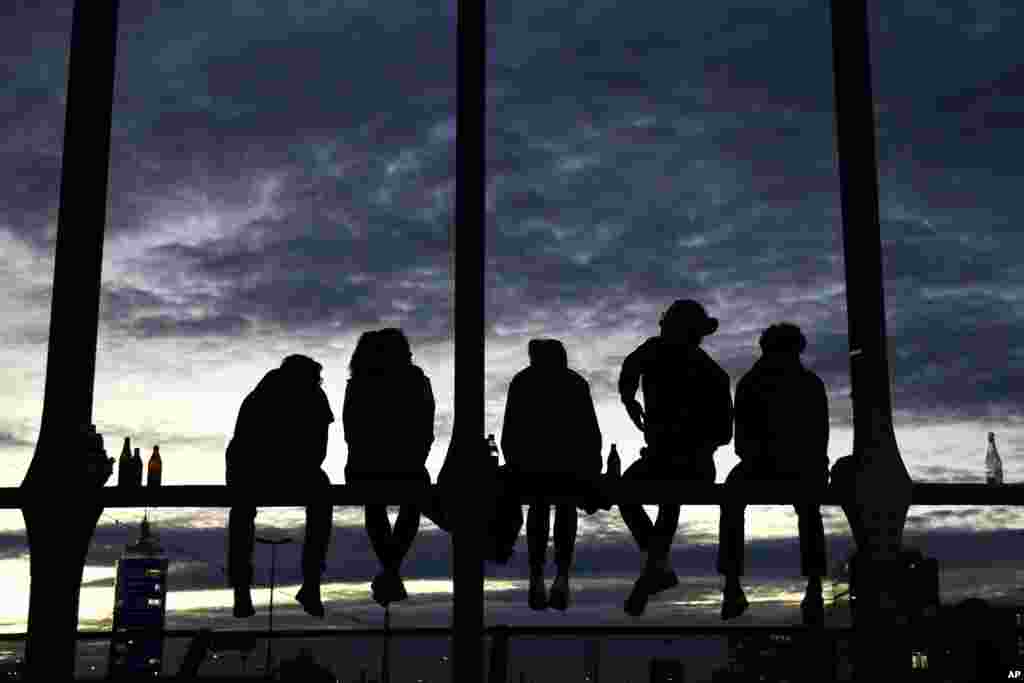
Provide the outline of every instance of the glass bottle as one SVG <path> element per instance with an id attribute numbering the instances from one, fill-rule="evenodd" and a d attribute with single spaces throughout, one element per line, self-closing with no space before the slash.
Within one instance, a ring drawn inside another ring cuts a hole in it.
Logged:
<path id="1" fill-rule="evenodd" d="M 988 432 L 988 441 L 989 443 L 985 461 L 986 467 L 986 483 L 993 485 L 998 485 L 1003 483 L 1003 472 L 1001 459 L 996 446 L 993 432 Z"/>
<path id="2" fill-rule="evenodd" d="M 159 445 L 154 445 L 153 453 L 149 461 L 147 471 L 147 486 L 152 487 L 158 487 L 161 485 L 162 467 L 162 461 L 159 450 Z"/>
<path id="3" fill-rule="evenodd" d="M 621 460 L 617 450 L 616 444 L 612 444 L 610 453 L 608 458 L 607 469 L 608 475 L 613 478 L 619 478 L 621 475 Z"/>
<path id="4" fill-rule="evenodd" d="M 132 460 L 132 454 L 129 437 L 125 437 L 122 450 L 118 462 L 118 488 L 128 488 L 131 484 Z"/>

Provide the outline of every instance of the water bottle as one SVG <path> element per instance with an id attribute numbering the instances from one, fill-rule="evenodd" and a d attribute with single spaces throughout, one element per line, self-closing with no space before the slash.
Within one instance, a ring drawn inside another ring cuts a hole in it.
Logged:
<path id="1" fill-rule="evenodd" d="M 132 467 L 132 454 L 129 437 L 125 437 L 122 450 L 118 462 L 118 488 L 126 488 L 130 486 L 131 473 Z"/>
<path id="2" fill-rule="evenodd" d="M 612 444 L 610 453 L 608 458 L 607 469 L 607 473 L 609 477 L 616 479 L 621 476 L 621 460 L 617 450 L 616 444 Z"/>
<path id="3" fill-rule="evenodd" d="M 994 433 L 989 431 L 988 438 L 989 443 L 985 462 L 986 466 L 986 482 L 991 485 L 999 485 L 1003 483 L 1003 476 L 1002 463 L 995 444 Z"/>

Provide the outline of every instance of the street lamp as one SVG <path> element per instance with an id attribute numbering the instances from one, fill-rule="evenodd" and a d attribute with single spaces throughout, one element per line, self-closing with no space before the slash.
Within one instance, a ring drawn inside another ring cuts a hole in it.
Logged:
<path id="1" fill-rule="evenodd" d="M 276 564 L 276 547 L 280 545 L 293 542 L 291 538 L 271 539 L 263 537 L 256 537 L 257 543 L 267 544 L 271 546 L 272 556 L 270 579 L 269 622 L 265 671 L 265 676 L 269 678 L 271 675 L 271 657 L 273 637 L 273 606 L 275 582 Z"/>

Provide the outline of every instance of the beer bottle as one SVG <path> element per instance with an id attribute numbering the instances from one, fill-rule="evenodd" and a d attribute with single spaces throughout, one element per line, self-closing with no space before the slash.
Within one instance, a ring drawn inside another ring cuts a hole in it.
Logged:
<path id="1" fill-rule="evenodd" d="M 610 453 L 608 458 L 607 469 L 608 475 L 613 478 L 619 478 L 621 475 L 621 460 L 617 450 L 616 444 L 612 444 Z"/>
<path id="2" fill-rule="evenodd" d="M 130 446 L 130 438 L 125 436 L 122 450 L 118 462 L 118 488 L 125 488 L 130 486 L 131 473 L 133 464 L 132 461 L 132 452 Z"/>
<path id="3" fill-rule="evenodd" d="M 159 487 L 161 484 L 162 466 L 162 462 L 159 451 L 159 446 L 155 445 L 150 459 L 148 464 L 147 475 L 147 486 L 152 487 Z"/>
<path id="4" fill-rule="evenodd" d="M 129 484 L 132 487 L 136 488 L 142 486 L 143 478 L 143 465 L 139 448 L 135 448 L 132 460 L 132 465 L 130 469 Z"/>

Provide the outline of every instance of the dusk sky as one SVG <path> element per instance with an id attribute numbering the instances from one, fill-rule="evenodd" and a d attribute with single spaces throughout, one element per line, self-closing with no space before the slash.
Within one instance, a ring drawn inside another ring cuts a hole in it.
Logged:
<path id="1" fill-rule="evenodd" d="M 453 410 L 451 224 L 455 216 L 456 2 L 343 1 L 205 2 L 130 0 L 121 9 L 93 420 L 115 457 L 126 435 L 147 455 L 159 443 L 166 484 L 223 484 L 224 451 L 243 397 L 288 353 L 306 353 L 324 364 L 324 388 L 335 413 L 325 468 L 334 483 L 343 483 L 346 448 L 340 419 L 350 356 L 359 333 L 388 325 L 404 328 L 437 399 L 436 439 L 427 465 L 435 479 L 450 441 Z M 828 5 L 827 1 L 638 3 L 604 0 L 579 2 L 489 2 L 487 185 L 486 430 L 500 436 L 507 384 L 527 363 L 527 340 L 552 336 L 566 343 L 571 365 L 590 382 L 605 446 L 617 443 L 626 468 L 643 442 L 619 401 L 616 384 L 623 357 L 656 331 L 659 314 L 676 298 L 696 298 L 722 323 L 704 346 L 736 383 L 757 357 L 759 332 L 775 321 L 797 322 L 810 340 L 804 363 L 824 379 L 831 403 L 830 461 L 852 450 L 851 410 Z M 1019 149 L 1024 149 L 1024 70 L 1019 48 L 1024 21 L 1010 1 L 905 2 L 870 2 L 887 317 L 897 441 L 912 479 L 937 482 L 982 482 L 987 431 L 995 431 L 1008 482 L 1024 476 L 1024 421 L 1018 394 L 1024 383 L 1024 278 Z M 19 486 L 30 460 L 41 416 L 58 209 L 71 1 L 16 1 L 0 13 L 0 147 L 0 486 Z M 954 541 L 939 562 L 1018 558 L 1023 517 L 1012 507 L 917 507 L 911 508 L 907 534 L 940 529 Z M 580 544 L 639 561 L 616 511 L 581 520 Z M 751 507 L 747 535 L 755 542 L 796 537 L 796 515 L 784 507 Z M 717 543 L 717 508 L 685 507 L 676 546 Z M 226 509 L 156 512 L 184 529 L 223 527 Z M 21 515 L 3 514 L 5 558 L 24 552 Z M 266 509 L 257 522 L 292 527 L 303 519 L 299 510 Z M 850 535 L 840 510 L 826 508 L 826 529 L 834 538 Z M 738 461 L 730 443 L 715 454 L 719 482 Z M 971 546 L 975 530 L 1001 530 L 999 543 Z M 338 508 L 336 526 L 361 524 L 361 510 Z M 141 511 L 111 510 L 101 523 L 135 519 Z M 781 561 L 797 575 L 795 547 Z M 223 553 L 222 536 L 204 546 Z"/>

